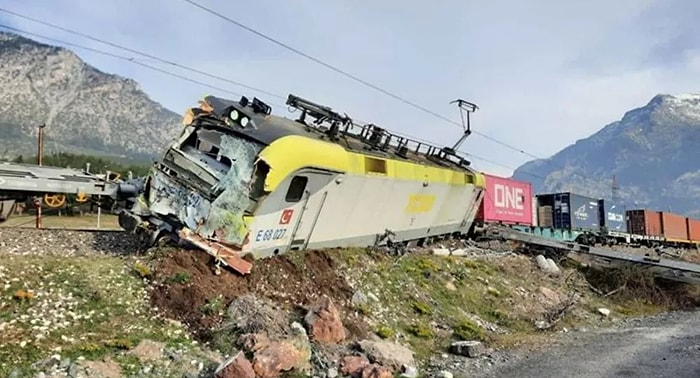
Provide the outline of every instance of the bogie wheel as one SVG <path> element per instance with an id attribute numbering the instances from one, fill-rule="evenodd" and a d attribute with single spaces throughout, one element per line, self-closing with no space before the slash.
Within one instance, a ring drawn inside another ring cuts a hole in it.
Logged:
<path id="1" fill-rule="evenodd" d="M 81 203 L 83 203 L 87 201 L 88 200 L 88 196 L 84 193 L 77 193 L 76 196 L 76 202 Z"/>
<path id="2" fill-rule="evenodd" d="M 66 202 L 66 196 L 63 194 L 48 194 L 48 193 L 44 195 L 44 201 L 48 207 L 55 208 L 62 207 Z"/>

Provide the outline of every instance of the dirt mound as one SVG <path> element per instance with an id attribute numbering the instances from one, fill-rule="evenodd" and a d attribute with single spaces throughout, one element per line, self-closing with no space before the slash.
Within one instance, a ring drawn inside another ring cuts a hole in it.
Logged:
<path id="1" fill-rule="evenodd" d="M 208 341 L 211 330 L 220 324 L 228 306 L 234 299 L 246 294 L 252 294 L 270 299 L 298 316 L 298 320 L 302 319 L 311 303 L 325 294 L 333 298 L 340 311 L 343 322 L 349 333 L 351 339 L 361 338 L 367 335 L 367 327 L 361 317 L 352 310 L 350 300 L 354 292 L 345 279 L 336 269 L 334 262 L 328 254 L 333 251 L 318 251 L 294 252 L 288 256 L 281 256 L 255 261 L 251 275 L 243 276 L 224 268 L 220 275 L 214 275 L 213 270 L 214 258 L 201 251 L 193 250 L 172 250 L 161 255 L 153 261 L 152 275 L 153 287 L 151 294 L 152 303 L 171 317 L 185 322 L 197 338 L 203 341 Z"/>

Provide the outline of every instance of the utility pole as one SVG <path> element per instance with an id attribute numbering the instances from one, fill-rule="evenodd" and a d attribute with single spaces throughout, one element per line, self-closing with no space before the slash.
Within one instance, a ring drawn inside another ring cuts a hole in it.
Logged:
<path id="1" fill-rule="evenodd" d="M 39 166 L 42 166 L 43 162 L 44 140 L 44 136 L 43 132 L 46 125 L 45 123 L 38 126 L 38 156 L 37 158 Z M 41 196 L 34 201 L 36 206 L 36 213 L 35 228 L 42 228 L 41 220 L 42 214 L 41 215 L 42 205 L 43 200 Z"/>
<path id="2" fill-rule="evenodd" d="M 612 182 L 612 201 L 616 203 L 620 201 L 619 194 L 619 187 L 616 175 L 613 175 Z"/>

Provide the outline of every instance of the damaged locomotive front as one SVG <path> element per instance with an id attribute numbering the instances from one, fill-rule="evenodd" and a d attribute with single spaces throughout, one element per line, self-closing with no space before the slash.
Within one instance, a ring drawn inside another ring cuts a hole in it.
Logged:
<path id="1" fill-rule="evenodd" d="M 183 120 L 184 128 L 177 140 L 172 143 L 159 162 L 155 163 L 141 193 L 130 210 L 122 212 L 119 217 L 120 226 L 126 230 L 138 234 L 147 249 L 163 237 L 169 237 L 177 241 L 184 235 L 214 240 L 226 247 L 241 250 L 247 241 L 248 233 L 247 223 L 254 212 L 259 198 L 263 193 L 263 183 L 268 168 L 264 161 L 257 159 L 258 154 L 266 145 L 240 131 L 254 134 L 258 126 L 270 113 L 270 107 L 255 98 L 251 103 L 244 97 L 237 103 L 213 97 L 206 97 L 199 107 L 188 109 Z"/>

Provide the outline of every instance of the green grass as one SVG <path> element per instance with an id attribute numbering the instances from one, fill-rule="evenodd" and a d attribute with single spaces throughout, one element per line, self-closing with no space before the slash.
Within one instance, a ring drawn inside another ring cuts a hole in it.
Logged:
<path id="1" fill-rule="evenodd" d="M 538 288 L 542 286 L 557 291 L 562 299 L 574 291 L 584 290 L 584 296 L 575 307 L 576 311 L 567 313 L 561 321 L 559 327 L 581 326 L 601 322 L 600 317 L 595 315 L 598 307 L 610 307 L 615 317 L 654 313 L 667 309 L 655 302 L 639 298 L 632 301 L 628 298 L 617 301 L 612 298 L 603 298 L 587 291 L 588 287 L 581 275 L 567 276 L 575 271 L 570 269 L 557 276 L 551 276 L 539 271 L 531 258 L 517 256 L 488 260 L 471 259 L 462 257 L 409 254 L 399 258 L 363 249 L 351 249 L 332 252 L 346 275 L 359 283 L 359 290 L 376 292 L 380 302 L 358 308 L 381 338 L 395 338 L 398 332 L 421 361 L 440 350 L 446 350 L 451 342 L 458 340 L 479 340 L 494 347 L 505 347 L 515 345 L 525 340 L 535 340 L 546 334 L 536 329 L 534 323 L 551 310 L 539 295 Z M 496 331 L 479 325 L 476 318 L 496 326 Z"/>
<path id="2" fill-rule="evenodd" d="M 89 257 L 25 256 L 9 255 L 0 260 L 0 320 L 3 342 L 0 346 L 0 376 L 8 376 L 15 368 L 28 375 L 32 363 L 55 354 L 73 361 L 80 357 L 90 360 L 98 360 L 109 354 L 125 366 L 133 365 L 133 359 L 122 355 L 123 352 L 136 346 L 144 338 L 186 348 L 192 346 L 184 330 L 157 316 L 150 307 L 142 278 L 134 270 L 134 265 L 115 257 L 94 255 Z M 32 293 L 34 297 L 20 300 L 13 295 L 20 290 Z"/>

